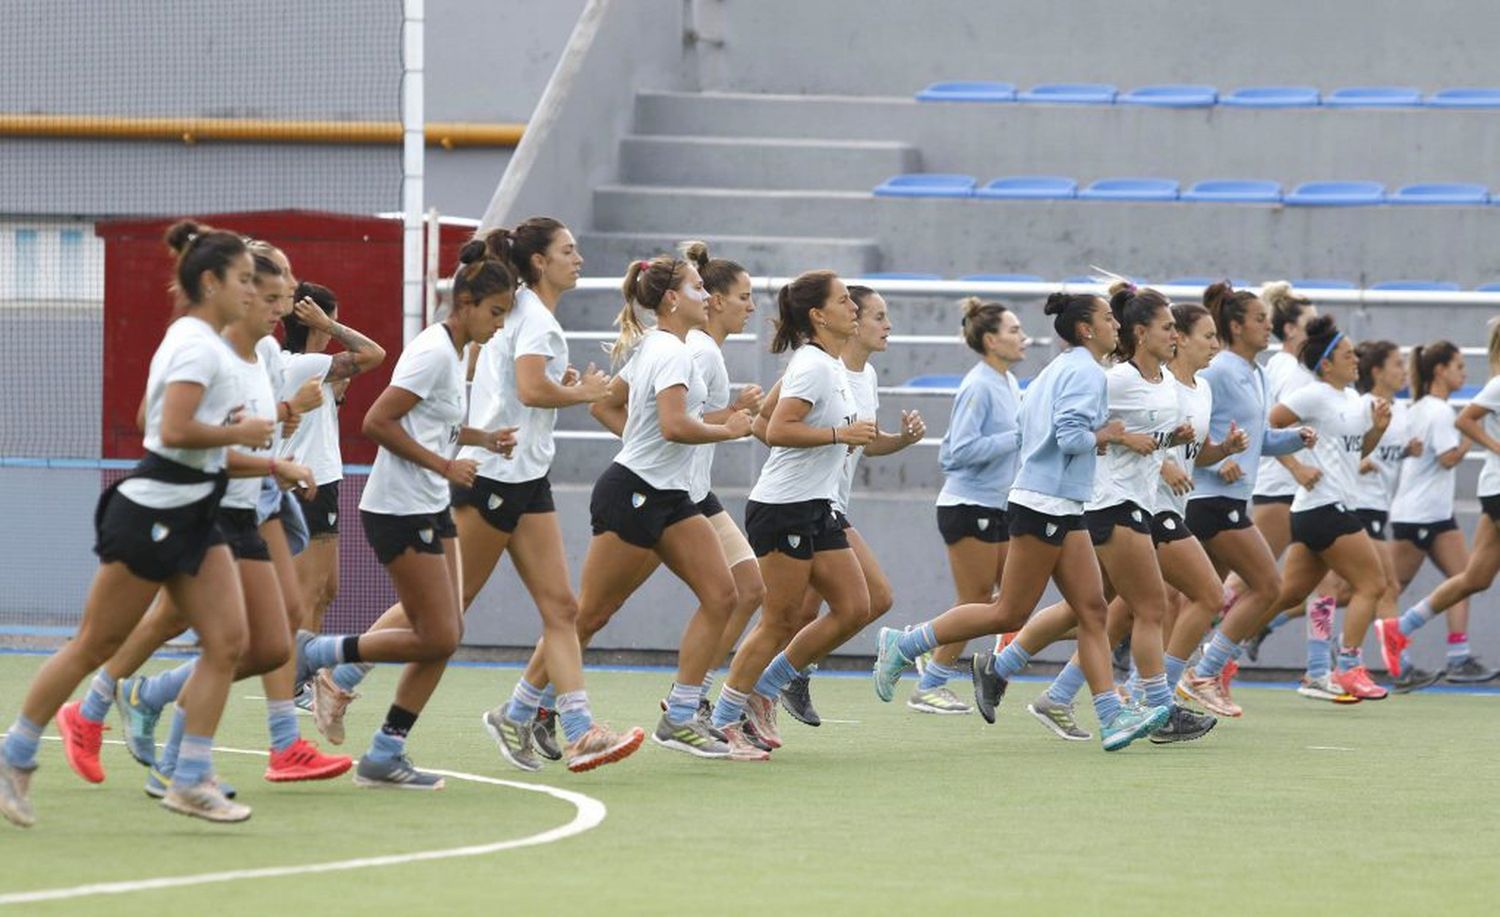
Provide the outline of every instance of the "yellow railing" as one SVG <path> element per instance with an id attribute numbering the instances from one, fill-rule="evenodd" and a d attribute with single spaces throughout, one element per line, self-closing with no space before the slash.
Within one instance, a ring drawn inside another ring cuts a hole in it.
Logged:
<path id="1" fill-rule="evenodd" d="M 17 137 L 180 142 L 186 144 L 214 142 L 399 145 L 402 141 L 402 125 L 396 121 L 329 121 L 229 118 L 140 117 L 77 115 L 0 114 L 0 137 Z M 525 124 L 515 123 L 428 122 L 425 127 L 426 144 L 451 149 L 461 147 L 514 147 L 523 135 Z"/>

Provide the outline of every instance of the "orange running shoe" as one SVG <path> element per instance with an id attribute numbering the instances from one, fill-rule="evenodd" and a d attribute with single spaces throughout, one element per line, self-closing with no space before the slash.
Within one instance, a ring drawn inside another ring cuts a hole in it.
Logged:
<path id="1" fill-rule="evenodd" d="M 1233 704 L 1231 687 L 1233 680 L 1240 668 L 1236 660 L 1230 659 L 1220 673 L 1220 692 L 1227 703 Z"/>
<path id="2" fill-rule="evenodd" d="M 1398 619 L 1377 619 L 1374 625 L 1380 648 L 1383 662 L 1392 678 L 1398 678 L 1402 673 L 1401 656 L 1410 644 L 1410 637 L 1401 633 Z"/>
<path id="3" fill-rule="evenodd" d="M 1387 690 L 1374 683 L 1367 670 L 1362 664 L 1349 670 L 1333 673 L 1334 681 L 1348 693 L 1362 700 L 1378 700 L 1385 699 L 1388 694 Z"/>
<path id="4" fill-rule="evenodd" d="M 64 705 L 56 715 L 56 723 L 62 738 L 65 755 L 69 764 L 78 775 L 90 783 L 102 783 L 106 777 L 99 758 L 102 741 L 103 723 L 94 723 L 81 716 L 81 702 L 75 701 Z"/>
<path id="5" fill-rule="evenodd" d="M 1013 631 L 1000 634 L 996 636 L 994 652 L 997 655 L 1005 649 L 1018 635 L 1019 631 Z"/>
<path id="6" fill-rule="evenodd" d="M 299 738 L 296 742 L 279 751 L 271 750 L 268 766 L 265 772 L 265 779 L 270 782 L 289 782 L 331 779 L 348 771 L 354 764 L 352 758 L 345 756 L 331 756 L 323 754 L 315 745 L 304 738 Z"/>
<path id="7" fill-rule="evenodd" d="M 566 766 L 572 772 L 579 773 L 622 760 L 636 751 L 644 741 L 645 733 L 641 728 L 635 727 L 624 733 L 616 733 L 606 726 L 596 722 L 575 741 L 569 743 L 565 750 Z"/>
<path id="8" fill-rule="evenodd" d="M 1176 688 L 1176 694 L 1180 699 L 1197 703 L 1213 715 L 1233 718 L 1242 716 L 1244 711 L 1223 693 L 1221 680 L 1222 676 L 1199 677 L 1190 669 L 1184 672 Z"/>

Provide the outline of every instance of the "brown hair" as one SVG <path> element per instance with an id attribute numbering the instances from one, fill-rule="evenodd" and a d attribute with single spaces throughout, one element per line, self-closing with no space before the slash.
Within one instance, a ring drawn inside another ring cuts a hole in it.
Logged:
<path id="1" fill-rule="evenodd" d="M 809 314 L 812 308 L 823 308 L 838 277 L 836 272 L 824 269 L 804 272 L 783 286 L 777 293 L 778 318 L 773 320 L 775 331 L 770 347 L 771 353 L 779 353 L 798 348 L 815 334 Z"/>
<path id="2" fill-rule="evenodd" d="M 1428 394 L 1437 368 L 1450 362 L 1461 353 L 1458 347 L 1449 341 L 1443 340 L 1425 346 L 1421 345 L 1413 347 L 1410 367 L 1412 400 L 1416 401 Z"/>
<path id="3" fill-rule="evenodd" d="M 1203 318 L 1212 318 L 1210 311 L 1205 307 L 1197 303 L 1173 303 L 1170 307 L 1177 330 L 1182 336 L 1191 334 L 1193 327 Z"/>
<path id="4" fill-rule="evenodd" d="M 514 270 L 516 276 L 530 287 L 541 278 L 530 261 L 533 255 L 544 254 L 557 233 L 566 228 L 564 224 L 552 217 L 539 216 L 529 218 L 507 233 L 508 248 L 505 256 Z"/>
<path id="5" fill-rule="evenodd" d="M 1331 354 L 1330 348 L 1340 332 L 1332 315 L 1324 315 L 1312 319 L 1307 325 L 1305 338 L 1298 354 L 1298 359 L 1301 364 L 1316 375 L 1322 362 L 1326 359 L 1325 354 Z"/>
<path id="6" fill-rule="evenodd" d="M 862 285 L 848 285 L 847 290 L 856 308 L 856 318 L 861 317 L 865 306 L 870 298 L 878 294 L 876 290 L 870 287 Z"/>
<path id="7" fill-rule="evenodd" d="M 1119 332 L 1116 349 L 1116 357 L 1121 360 L 1131 360 L 1137 348 L 1136 328 L 1150 324 L 1162 310 L 1170 307 L 1170 301 L 1159 292 L 1150 288 L 1139 288 L 1133 283 L 1124 280 L 1111 283 L 1109 305 L 1119 325 Z"/>
<path id="8" fill-rule="evenodd" d="M 332 290 L 322 285 L 307 281 L 300 281 L 292 295 L 293 303 L 308 298 L 326 314 L 330 315 L 338 309 L 338 299 Z M 282 319 L 285 333 L 284 349 L 293 353 L 305 353 L 310 329 L 293 311 L 287 313 Z"/>
<path id="9" fill-rule="evenodd" d="M 200 303 L 203 294 L 201 276 L 207 270 L 221 280 L 225 280 L 229 263 L 247 252 L 246 241 L 236 233 L 215 229 L 184 219 L 172 225 L 165 234 L 164 241 L 177 258 L 173 288 L 191 304 Z"/>
<path id="10" fill-rule="evenodd" d="M 460 265 L 454 275 L 451 294 L 453 308 L 457 310 L 460 295 L 467 294 L 474 305 L 488 297 L 500 293 L 513 293 L 518 285 L 510 266 L 503 260 L 493 256 L 494 237 L 507 231 L 500 229 L 491 231 L 485 238 L 472 239 L 464 245 L 459 254 Z"/>
<path id="11" fill-rule="evenodd" d="M 1373 375 L 1387 360 L 1392 353 L 1400 351 L 1398 345 L 1388 340 L 1364 341 L 1356 346 L 1355 351 L 1358 363 L 1358 374 L 1355 385 L 1357 392 L 1367 393 L 1373 390 L 1374 384 Z"/>
<path id="12" fill-rule="evenodd" d="M 609 347 L 610 356 L 615 365 L 621 364 L 648 329 L 640 321 L 636 310 L 637 306 L 655 313 L 661 305 L 666 294 L 682 282 L 682 269 L 687 263 L 670 255 L 660 255 L 649 261 L 635 261 L 630 264 L 622 285 L 624 304 L 614 323 L 621 330 L 614 344 Z"/>
<path id="13" fill-rule="evenodd" d="M 1230 326 L 1231 322 L 1243 323 L 1248 312 L 1249 303 L 1258 299 L 1253 292 L 1246 290 L 1235 291 L 1227 281 L 1221 281 L 1206 288 L 1203 294 L 1203 304 L 1214 318 L 1218 335 L 1224 346 L 1231 346 L 1234 342 L 1233 332 Z"/>
<path id="14" fill-rule="evenodd" d="M 986 356 L 984 340 L 985 335 L 998 332 L 1004 315 L 1009 310 L 1001 303 L 983 300 L 975 295 L 962 299 L 959 304 L 963 311 L 961 322 L 961 329 L 964 341 L 969 348 L 981 356 Z"/>
<path id="15" fill-rule="evenodd" d="M 708 292 L 720 294 L 726 293 L 740 275 L 749 273 L 743 266 L 732 260 L 711 258 L 707 243 L 695 240 L 681 242 L 678 249 L 683 259 L 694 264 Z"/>
<path id="16" fill-rule="evenodd" d="M 1049 295 L 1044 305 L 1044 314 L 1054 316 L 1054 329 L 1057 335 L 1070 345 L 1076 346 L 1081 343 L 1077 327 L 1079 323 L 1087 323 L 1091 321 L 1092 314 L 1101 298 L 1094 294 L 1075 294 L 1056 292 Z"/>
<path id="17" fill-rule="evenodd" d="M 1288 325 L 1295 325 L 1305 311 L 1313 305 L 1311 300 L 1295 293 L 1290 283 L 1286 281 L 1277 281 L 1264 284 L 1261 289 L 1260 298 L 1271 310 L 1271 330 L 1278 340 L 1285 341 L 1287 337 L 1286 329 Z"/>

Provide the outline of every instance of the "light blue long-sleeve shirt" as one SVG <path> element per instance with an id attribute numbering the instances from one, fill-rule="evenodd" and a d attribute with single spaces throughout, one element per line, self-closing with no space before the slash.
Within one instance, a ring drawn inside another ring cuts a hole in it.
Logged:
<path id="1" fill-rule="evenodd" d="M 1092 498 L 1097 444 L 1094 433 L 1108 422 L 1107 374 L 1085 347 L 1074 347 L 1055 358 L 1030 382 L 1018 416 L 1022 435 L 1020 466 L 1014 488 L 1084 502 Z"/>
<path id="2" fill-rule="evenodd" d="M 1225 483 L 1216 471 L 1222 463 L 1193 469 L 1194 489 L 1189 499 L 1209 497 L 1225 497 L 1241 500 L 1250 500 L 1261 456 L 1288 455 L 1304 447 L 1296 428 L 1274 429 L 1268 426 L 1269 390 L 1265 375 L 1259 365 L 1225 349 L 1217 355 L 1199 377 L 1210 385 L 1213 400 L 1208 434 L 1213 442 L 1221 442 L 1228 434 L 1231 421 L 1246 432 L 1250 443 L 1244 452 L 1230 457 L 1244 470 L 1244 476 L 1232 484 Z"/>
<path id="3" fill-rule="evenodd" d="M 939 461 L 946 477 L 940 500 L 947 498 L 966 504 L 1002 509 L 1008 505 L 1008 494 L 1017 471 L 1021 441 L 1018 413 L 1020 400 L 1017 383 L 1009 371 L 1003 374 L 981 361 L 967 373 L 961 382 L 953 404 L 949 426 L 940 446 Z"/>

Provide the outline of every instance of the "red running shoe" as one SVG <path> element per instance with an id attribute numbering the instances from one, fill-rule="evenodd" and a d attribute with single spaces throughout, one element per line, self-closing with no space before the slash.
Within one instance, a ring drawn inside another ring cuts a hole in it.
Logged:
<path id="1" fill-rule="evenodd" d="M 1410 637 L 1401 633 L 1398 620 L 1394 619 L 1379 619 L 1375 621 L 1375 629 L 1380 647 L 1383 662 L 1392 678 L 1398 678 L 1402 674 L 1401 655 L 1410 644 Z"/>
<path id="2" fill-rule="evenodd" d="M 1231 688 L 1232 682 L 1239 670 L 1239 666 L 1236 660 L 1231 659 L 1225 665 L 1220 674 L 1220 687 L 1223 698 L 1228 702 L 1233 704 Z"/>
<path id="3" fill-rule="evenodd" d="M 1387 697 L 1387 690 L 1375 684 L 1364 666 L 1360 665 L 1349 670 L 1334 673 L 1333 680 L 1348 693 L 1362 700 L 1381 700 Z"/>
<path id="4" fill-rule="evenodd" d="M 56 715 L 56 723 L 62 738 L 65 755 L 69 764 L 78 775 L 90 783 L 102 783 L 106 777 L 99 759 L 104 724 L 91 722 L 81 715 L 81 702 L 76 701 L 64 705 Z"/>
<path id="5" fill-rule="evenodd" d="M 345 756 L 331 756 L 323 754 L 316 745 L 300 737 L 295 743 L 279 751 L 272 750 L 264 777 L 268 782 L 280 782 L 309 781 L 330 779 L 346 773 L 353 765 L 352 758 Z"/>

